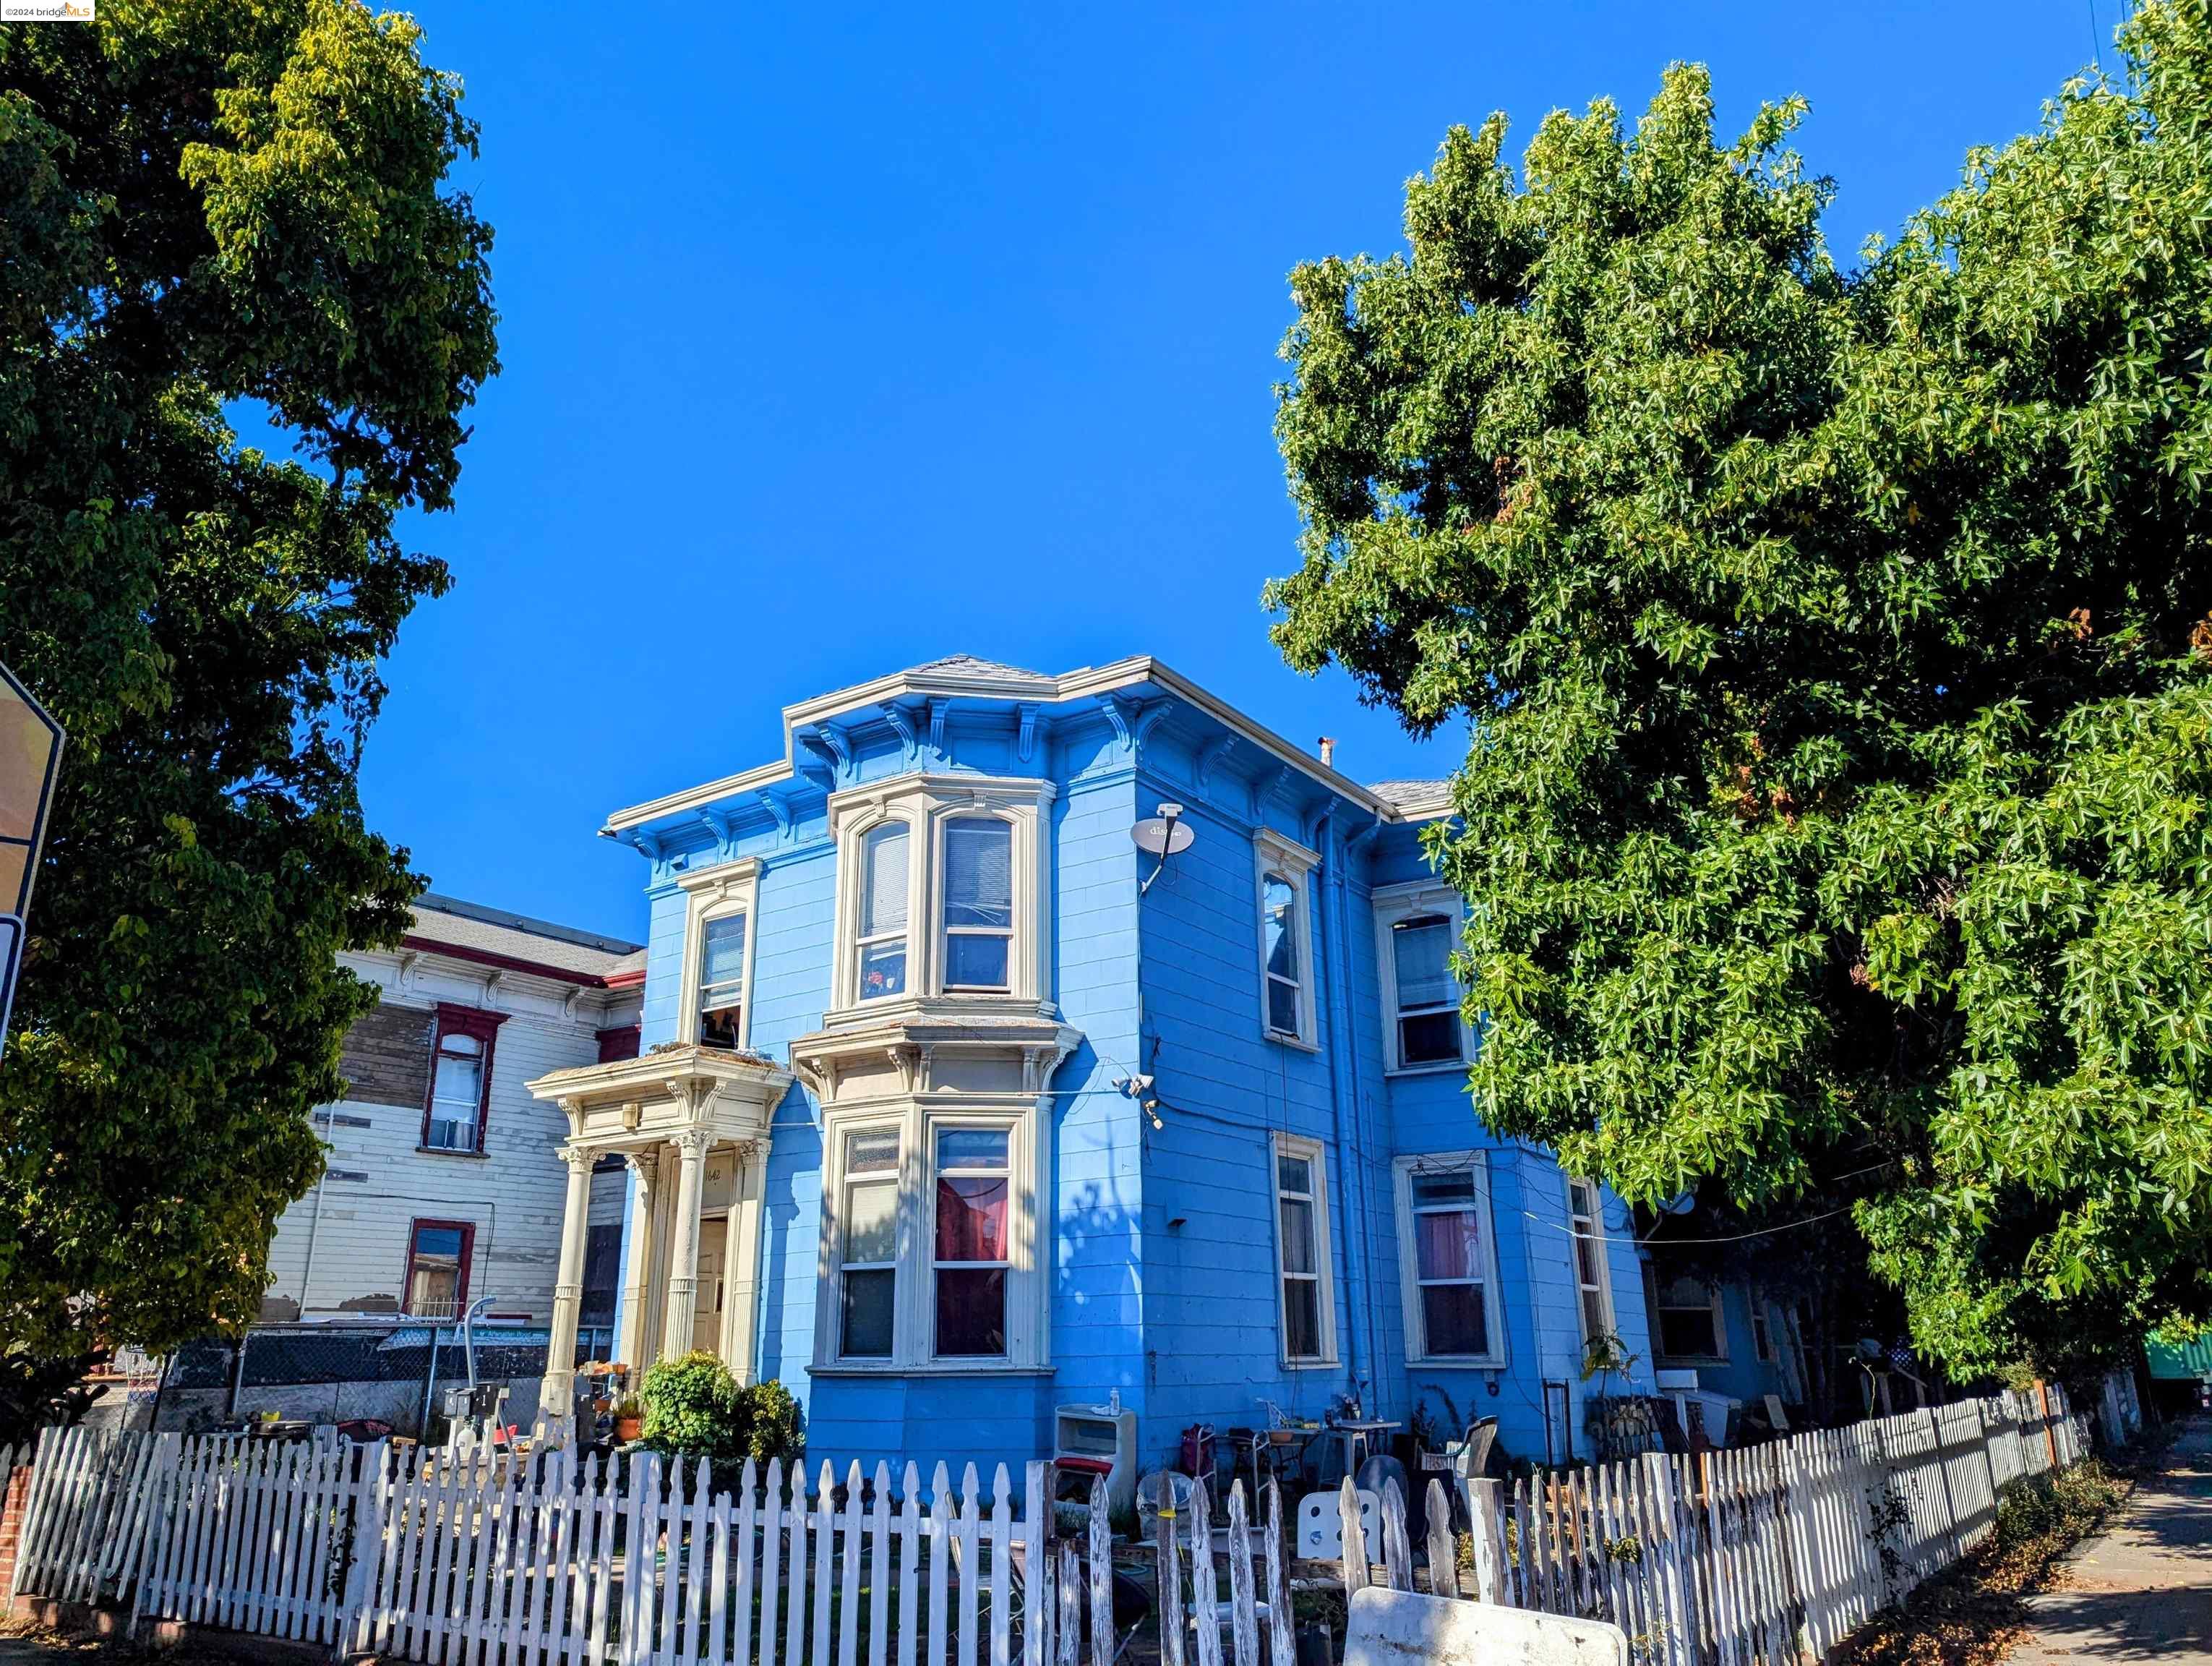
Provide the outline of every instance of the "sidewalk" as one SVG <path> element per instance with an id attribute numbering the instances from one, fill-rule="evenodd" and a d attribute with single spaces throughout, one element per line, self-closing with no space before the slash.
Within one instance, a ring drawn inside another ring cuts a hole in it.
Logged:
<path id="1" fill-rule="evenodd" d="M 2008 1658 L 2006 1666 L 2095 1666 L 2095 1663 L 2157 1660 L 2172 1666 L 2212 1666 L 2212 1417 L 2198 1415 L 2181 1432 L 2158 1474 L 2144 1479 L 2118 1522 L 2067 1560 L 2063 1588 L 2037 1596 L 2030 1603 L 2033 1633 Z"/>

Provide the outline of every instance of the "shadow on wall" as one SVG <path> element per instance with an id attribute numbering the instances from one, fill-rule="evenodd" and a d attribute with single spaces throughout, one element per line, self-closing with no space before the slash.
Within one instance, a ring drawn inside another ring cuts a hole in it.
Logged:
<path id="1" fill-rule="evenodd" d="M 763 1259 L 758 1287 L 759 1313 L 756 1327 L 761 1377 L 781 1379 L 796 1390 L 811 1357 L 811 1321 L 805 1330 L 808 1341 L 804 1358 L 787 1359 L 787 1280 L 793 1254 L 811 1254 L 818 1238 L 819 1204 L 818 1189 L 823 1153 L 821 1134 L 805 1092 L 794 1083 L 771 1116 L 774 1158 L 769 1164 L 763 1201 Z M 793 1184 L 799 1175 L 811 1172 L 817 1185 L 817 1233 L 801 1234 L 797 1230 L 803 1211 Z"/>

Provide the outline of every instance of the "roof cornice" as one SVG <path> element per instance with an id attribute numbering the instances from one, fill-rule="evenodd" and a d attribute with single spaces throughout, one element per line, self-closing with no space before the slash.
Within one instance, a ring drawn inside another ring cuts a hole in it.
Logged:
<path id="1" fill-rule="evenodd" d="M 902 672 L 788 706 L 783 709 L 784 758 L 775 762 L 612 812 L 600 830 L 603 836 L 617 837 L 664 818 L 684 815 L 738 794 L 753 793 L 800 776 L 797 759 L 798 733 L 847 712 L 915 696 L 963 696 L 1017 702 L 1064 703 L 1151 684 L 1212 719 L 1252 745 L 1385 824 L 1413 824 L 1449 812 L 1449 802 L 1395 806 L 1150 655 L 1142 655 L 1054 676 L 977 676 L 921 669 Z"/>

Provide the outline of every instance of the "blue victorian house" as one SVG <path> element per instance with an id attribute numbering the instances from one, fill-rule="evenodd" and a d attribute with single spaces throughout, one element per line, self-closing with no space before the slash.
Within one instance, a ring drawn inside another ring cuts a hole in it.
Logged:
<path id="1" fill-rule="evenodd" d="M 617 812 L 605 829 L 649 863 L 650 932 L 639 1056 L 552 1073 L 531 1085 L 568 1116 L 568 1214 L 556 1293 L 555 1359 L 570 1359 L 592 1170 L 617 1153 L 629 1167 L 618 1330 L 628 1361 L 711 1348 L 746 1379 L 780 1377 L 804 1403 L 810 1456 L 1015 1461 L 1052 1450 L 1057 1408 L 1119 1401 L 1146 1468 L 1170 1459 L 1184 1428 L 1320 1417 L 1349 1395 L 1373 1418 L 1496 1416 L 1507 1450 L 1540 1459 L 1584 1450 L 1587 1396 L 1650 1386 L 1644 1282 L 1626 1206 L 1532 1147 L 1495 1140 L 1475 1119 L 1462 1080 L 1478 1036 L 1462 1019 L 1449 963 L 1462 905 L 1423 860 L 1421 825 L 1450 812 L 1443 782 L 1358 784 L 1149 657 L 1050 676 L 956 656 L 786 708 L 781 758 Z M 1585 1381 L 1588 1344 L 1601 1337 L 1631 1364 Z M 565 1411 L 570 1385 L 554 1372 L 545 1403 Z"/>

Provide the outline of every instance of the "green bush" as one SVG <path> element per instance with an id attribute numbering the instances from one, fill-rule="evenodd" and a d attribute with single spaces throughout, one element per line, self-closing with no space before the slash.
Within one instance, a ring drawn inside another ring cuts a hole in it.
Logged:
<path id="1" fill-rule="evenodd" d="M 641 1437 L 644 1445 L 665 1455 L 707 1458 L 720 1478 L 750 1457 L 761 1462 L 794 1456 L 801 1449 L 797 1403 L 787 1389 L 775 1379 L 741 1388 L 726 1365 L 712 1353 L 698 1351 L 650 1366 L 641 1384 L 644 1408 Z"/>

